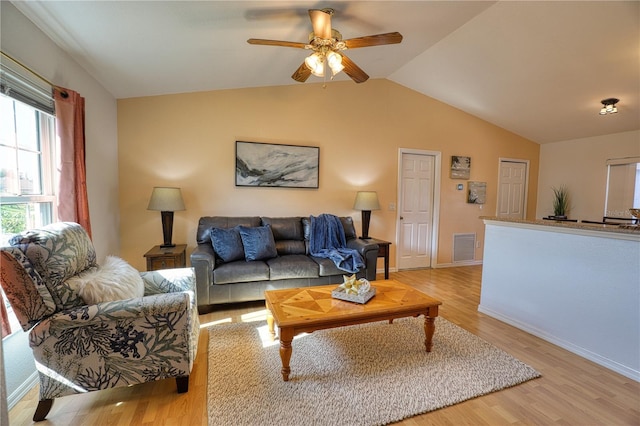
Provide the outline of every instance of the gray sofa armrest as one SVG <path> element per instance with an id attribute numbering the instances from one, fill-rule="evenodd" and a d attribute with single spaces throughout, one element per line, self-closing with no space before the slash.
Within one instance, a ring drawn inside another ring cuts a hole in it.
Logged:
<path id="1" fill-rule="evenodd" d="M 196 287 L 198 306 L 209 306 L 210 302 L 209 292 L 210 288 L 213 284 L 213 270 L 215 266 L 215 254 L 211 244 L 199 244 L 195 249 L 190 256 L 191 265 L 193 268 L 195 273 Z"/>
<path id="2" fill-rule="evenodd" d="M 347 247 L 358 250 L 358 251 L 362 256 L 364 260 L 366 269 L 366 274 L 365 278 L 370 281 L 376 280 L 377 259 L 379 247 L 378 245 L 367 240 L 356 238 L 347 240 Z"/>

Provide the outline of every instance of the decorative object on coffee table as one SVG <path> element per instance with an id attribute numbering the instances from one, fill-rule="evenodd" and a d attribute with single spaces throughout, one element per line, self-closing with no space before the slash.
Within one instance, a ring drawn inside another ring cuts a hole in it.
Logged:
<path id="1" fill-rule="evenodd" d="M 356 195 L 354 206 L 354 210 L 361 210 L 362 214 L 362 239 L 369 239 L 369 233 L 368 235 L 370 221 L 371 211 L 380 209 L 377 192 L 373 191 L 359 191 Z"/>
<path id="2" fill-rule="evenodd" d="M 170 187 L 154 187 L 152 193 L 147 209 L 152 210 L 161 211 L 164 243 L 160 246 L 163 248 L 168 247 L 175 247 L 172 241 L 173 216 L 175 211 L 181 211 L 185 210 L 180 188 Z"/>
<path id="3" fill-rule="evenodd" d="M 363 278 L 357 280 L 355 274 L 348 276 L 343 276 L 345 282 L 332 291 L 332 297 L 338 299 L 363 304 L 369 301 L 376 293 L 376 289 L 371 286 L 369 281 Z"/>

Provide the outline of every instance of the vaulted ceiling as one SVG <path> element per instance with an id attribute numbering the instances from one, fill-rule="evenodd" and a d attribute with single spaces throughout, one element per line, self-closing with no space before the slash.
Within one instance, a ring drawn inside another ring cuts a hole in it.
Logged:
<path id="1" fill-rule="evenodd" d="M 405 37 L 401 44 L 347 50 L 346 54 L 373 78 L 385 78 L 446 103 L 541 144 L 640 129 L 640 1 L 576 1 L 498 1 L 172 1 L 12 1 L 15 6 L 117 98 L 123 98 L 198 91 L 320 82 L 324 79 L 312 76 L 304 83 L 298 83 L 290 78 L 309 52 L 297 48 L 248 45 L 248 38 L 274 39 L 307 43 L 311 26 L 307 9 L 332 7 L 335 11 L 331 24 L 347 38 L 398 31 Z M 600 100 L 611 97 L 620 98 L 617 115 L 599 116 Z M 348 80 L 342 72 L 335 79 Z"/>

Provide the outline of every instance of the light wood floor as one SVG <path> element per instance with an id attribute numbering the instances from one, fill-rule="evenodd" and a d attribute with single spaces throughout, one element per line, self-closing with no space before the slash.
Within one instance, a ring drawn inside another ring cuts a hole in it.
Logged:
<path id="1" fill-rule="evenodd" d="M 402 425 L 498 425 L 515 424 L 550 425 L 640 425 L 640 384 L 560 348 L 487 316 L 476 312 L 480 297 L 481 265 L 464 267 L 391 273 L 391 277 L 412 285 L 443 302 L 440 315 L 508 352 L 540 371 L 542 377 L 511 388 L 403 421 Z M 56 400 L 47 420 L 41 425 L 207 425 L 206 397 L 207 369 L 207 324 L 218 321 L 239 322 L 251 317 L 264 316 L 263 303 L 232 305 L 200 317 L 203 328 L 200 338 L 198 354 L 190 381 L 190 391 L 186 394 L 177 395 L 174 380 L 170 380 L 65 397 Z M 29 425 L 38 399 L 36 387 L 10 411 L 10 425 Z"/>

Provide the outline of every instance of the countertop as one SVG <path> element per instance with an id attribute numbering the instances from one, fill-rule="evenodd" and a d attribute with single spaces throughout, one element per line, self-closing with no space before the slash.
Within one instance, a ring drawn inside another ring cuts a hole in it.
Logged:
<path id="1" fill-rule="evenodd" d="M 636 225 L 616 225 L 594 224 L 574 222 L 547 220 L 537 220 L 515 219 L 486 216 L 481 216 L 480 219 L 485 220 L 504 222 L 527 225 L 539 225 L 549 227 L 553 227 L 561 229 L 568 229 L 601 232 L 623 234 L 640 235 L 640 226 Z"/>

